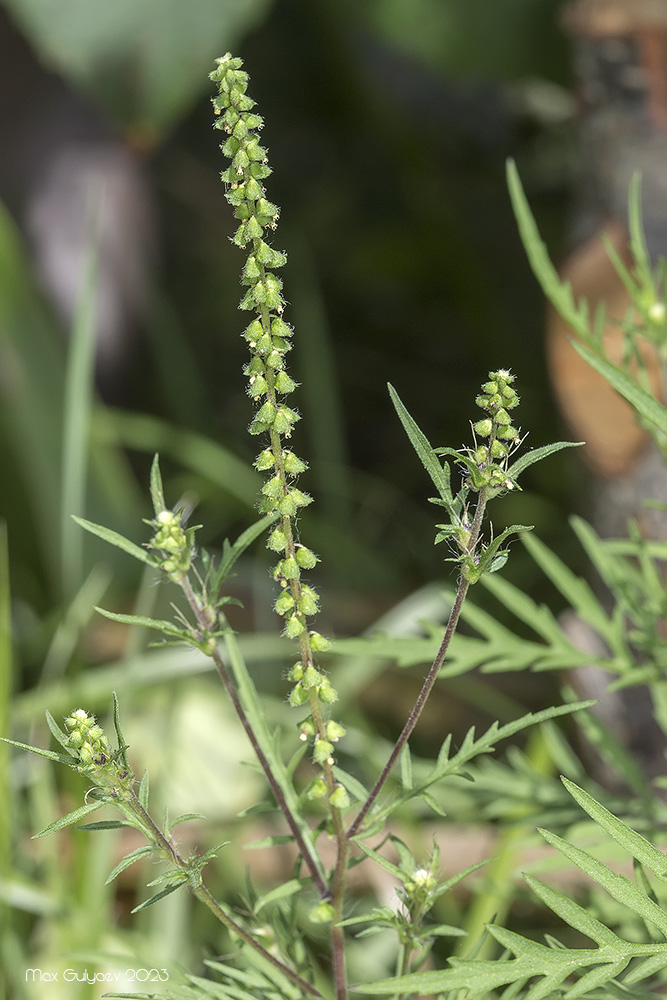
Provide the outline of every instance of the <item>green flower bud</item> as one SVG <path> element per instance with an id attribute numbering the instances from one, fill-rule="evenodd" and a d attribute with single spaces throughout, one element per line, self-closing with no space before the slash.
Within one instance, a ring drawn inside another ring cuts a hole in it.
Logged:
<path id="1" fill-rule="evenodd" d="M 317 737 L 314 744 L 313 755 L 313 761 L 316 763 L 322 763 L 330 757 L 333 751 L 333 745 L 328 741 Z"/>
<path id="2" fill-rule="evenodd" d="M 473 424 L 473 429 L 475 433 L 482 437 L 487 437 L 491 435 L 493 428 L 493 422 L 489 417 Z"/>
<path id="3" fill-rule="evenodd" d="M 293 330 L 281 317 L 275 317 L 271 322 L 271 332 L 275 337 L 286 338 L 291 338 L 293 334 Z"/>
<path id="4" fill-rule="evenodd" d="M 266 380 L 263 376 L 259 375 L 260 376 L 252 376 L 248 388 L 248 392 L 251 397 L 255 399 L 266 393 L 268 388 Z"/>
<path id="5" fill-rule="evenodd" d="M 288 679 L 293 682 L 299 682 L 303 677 L 304 673 L 304 669 L 303 664 L 299 661 L 292 667 L 288 675 Z"/>
<path id="6" fill-rule="evenodd" d="M 244 339 L 249 343 L 256 344 L 263 335 L 263 330 L 260 320 L 255 319 L 247 327 L 243 334 Z"/>
<path id="7" fill-rule="evenodd" d="M 260 422 L 270 425 L 273 424 L 275 418 L 276 412 L 275 406 L 270 401 L 266 401 L 260 408 L 257 413 L 255 419 Z"/>
<path id="8" fill-rule="evenodd" d="M 284 533 L 281 529 L 277 528 L 271 532 L 267 542 L 267 547 L 271 550 L 277 552 L 282 552 L 286 549 L 287 540 Z M 297 553 L 297 561 L 298 559 L 298 551 Z"/>
<path id="9" fill-rule="evenodd" d="M 319 610 L 319 605 L 316 593 L 310 588 L 304 585 L 302 588 L 302 593 L 299 599 L 298 604 L 299 611 L 306 616 L 311 616 L 317 614 Z"/>
<path id="10" fill-rule="evenodd" d="M 310 800 L 316 800 L 323 797 L 327 794 L 327 789 L 325 781 L 320 777 L 312 780 L 307 787 L 306 792 L 306 797 Z"/>
<path id="11" fill-rule="evenodd" d="M 295 557 L 297 562 L 302 569 L 313 569 L 319 560 L 311 550 L 306 548 L 303 546 L 299 546 L 296 550 Z"/>
<path id="12" fill-rule="evenodd" d="M 296 638 L 305 630 L 305 626 L 302 620 L 295 614 L 288 619 L 284 631 L 284 633 L 287 638 Z"/>
<path id="13" fill-rule="evenodd" d="M 505 458 L 508 454 L 508 449 L 502 442 L 496 439 L 491 443 L 490 451 L 491 457 L 496 460 Z"/>
<path id="14" fill-rule="evenodd" d="M 326 724 L 326 735 L 327 739 L 334 743 L 344 736 L 346 732 L 345 728 L 337 722 L 333 720 L 328 720 Z"/>
<path id="15" fill-rule="evenodd" d="M 484 446 L 480 446 L 475 450 L 474 455 L 474 460 L 477 465 L 480 466 L 484 465 L 488 460 L 489 456 L 489 449 Z"/>
<path id="16" fill-rule="evenodd" d="M 315 652 L 323 652 L 329 649 L 331 644 L 329 640 L 324 637 L 317 631 L 310 632 L 309 643 L 311 650 Z"/>
<path id="17" fill-rule="evenodd" d="M 287 589 L 281 592 L 274 605 L 275 610 L 279 615 L 283 616 L 294 609 L 294 599 Z"/>
<path id="18" fill-rule="evenodd" d="M 280 371 L 276 377 L 275 382 L 275 387 L 276 391 L 282 394 L 288 394 L 292 392 L 296 389 L 297 385 L 284 371 Z"/>
<path id="19" fill-rule="evenodd" d="M 318 690 L 318 696 L 321 702 L 328 704 L 334 704 L 338 699 L 338 695 L 336 690 L 331 685 L 327 677 L 325 677 Z"/>
<path id="20" fill-rule="evenodd" d="M 294 557 L 288 557 L 280 562 L 277 568 L 280 575 L 287 579 L 298 579 L 300 576 L 300 569 L 296 560 Z"/>
<path id="21" fill-rule="evenodd" d="M 330 804 L 335 808 L 342 810 L 349 808 L 350 802 L 348 794 L 343 785 L 339 784 L 337 786 L 329 798 Z"/>
<path id="22" fill-rule="evenodd" d="M 275 463 L 273 452 L 267 448 L 258 455 L 254 463 L 255 467 L 258 471 L 267 471 L 273 467 Z"/>
<path id="23" fill-rule="evenodd" d="M 321 900 L 309 913 L 309 920 L 314 923 L 329 923 L 335 918 L 335 912 L 332 904 Z"/>
<path id="24" fill-rule="evenodd" d="M 297 683 L 291 690 L 288 700 L 291 707 L 299 707 L 309 700 L 308 692 L 303 688 L 301 684 Z"/>
<path id="25" fill-rule="evenodd" d="M 292 452 L 288 450 L 283 453 L 283 464 L 286 472 L 293 476 L 303 473 L 308 468 L 307 464 Z"/>
<path id="26" fill-rule="evenodd" d="M 247 241 L 258 239 L 262 237 L 263 231 L 261 224 L 255 216 L 251 216 L 248 220 L 245 227 L 245 233 Z"/>
<path id="27" fill-rule="evenodd" d="M 280 475 L 275 475 L 262 486 L 261 493 L 273 500 L 277 500 L 281 494 L 282 486 Z"/>
<path id="28" fill-rule="evenodd" d="M 310 665 L 305 670 L 303 676 L 303 684 L 305 688 L 310 688 L 319 684 L 323 678 L 323 676 L 314 666 Z"/>

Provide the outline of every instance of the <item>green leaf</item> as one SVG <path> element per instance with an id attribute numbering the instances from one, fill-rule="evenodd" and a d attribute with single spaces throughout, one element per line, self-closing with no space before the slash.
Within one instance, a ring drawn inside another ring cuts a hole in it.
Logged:
<path id="1" fill-rule="evenodd" d="M 177 825 L 185 821 L 197 819 L 206 819 L 205 815 L 198 812 L 188 812 L 180 815 L 172 821 L 169 822 L 165 831 L 165 835 L 168 836 Z"/>
<path id="2" fill-rule="evenodd" d="M 74 768 L 77 766 L 72 756 L 68 756 L 52 751 L 36 747 L 6 738 L 0 737 L 2 741 L 23 750 L 28 751 L 45 758 L 68 766 Z"/>
<path id="3" fill-rule="evenodd" d="M 127 744 L 124 738 L 120 724 L 119 703 L 115 689 L 112 693 L 113 697 L 113 715 L 115 731 L 116 731 L 118 751 L 123 765 L 126 769 L 130 770 L 130 768 L 126 752 L 127 748 Z"/>
<path id="4" fill-rule="evenodd" d="M 150 476 L 150 493 L 155 515 L 156 517 L 167 509 L 164 493 L 163 484 L 159 464 L 159 456 L 156 452 L 152 462 Z"/>
<path id="5" fill-rule="evenodd" d="M 573 900 L 528 874 L 524 872 L 524 878 L 535 894 L 554 912 L 559 916 L 570 926 L 588 937 L 600 946 L 608 945 L 612 947 L 622 944 L 621 939 L 597 919 L 586 909 L 580 906 Z"/>
<path id="6" fill-rule="evenodd" d="M 303 890 L 303 881 L 298 879 L 291 879 L 282 884 L 260 897 L 254 908 L 255 914 L 259 914 L 264 907 L 276 901 L 290 897 Z"/>
<path id="7" fill-rule="evenodd" d="M 556 835 L 540 828 L 539 831 L 546 841 L 600 885 L 615 899 L 639 915 L 642 919 L 651 921 L 663 934 L 667 936 L 667 914 L 639 889 L 626 877 L 612 871 L 609 867 L 592 856 Z"/>
<path id="8" fill-rule="evenodd" d="M 570 284 L 562 282 L 548 255 L 545 245 L 541 238 L 523 190 L 515 164 L 511 159 L 507 162 L 507 183 L 519 231 L 530 265 L 546 296 L 558 312 L 581 338 L 586 339 L 590 337 L 588 306 L 584 299 L 575 304 Z"/>
<path id="9" fill-rule="evenodd" d="M 147 857 L 152 854 L 154 849 L 152 845 L 145 845 L 136 849 L 124 857 L 112 870 L 104 883 L 108 884 L 116 878 L 120 873 L 143 857 Z"/>
<path id="10" fill-rule="evenodd" d="M 445 504 L 451 513 L 454 508 L 454 499 L 451 492 L 449 468 L 445 463 L 444 467 L 428 440 L 406 409 L 392 385 L 388 383 L 388 388 L 391 399 L 403 426 L 419 458 Z"/>
<path id="11" fill-rule="evenodd" d="M 37 839 L 58 831 L 70 825 L 77 824 L 79 820 L 95 811 L 99 810 L 105 804 L 104 800 L 91 803 L 88 803 L 62 817 L 50 824 L 43 830 L 39 833 L 34 835 L 32 839 Z"/>
<path id="12" fill-rule="evenodd" d="M 222 558 L 216 574 L 218 585 L 228 576 L 237 560 L 252 543 L 265 532 L 267 528 L 277 520 L 280 514 L 269 514 L 257 521 L 243 532 L 231 546 L 225 538 Z"/>
<path id="13" fill-rule="evenodd" d="M 565 448 L 578 447 L 582 446 L 586 442 L 559 442 L 531 450 L 524 454 L 508 468 L 508 477 L 515 480 L 527 467 Z"/>
<path id="14" fill-rule="evenodd" d="M 357 840 L 357 844 L 366 855 L 371 858 L 386 871 L 397 879 L 403 884 L 408 876 L 401 869 L 385 858 L 376 851 L 364 843 Z"/>
<path id="15" fill-rule="evenodd" d="M 177 890 L 187 882 L 185 878 L 180 881 L 167 887 L 140 904 L 131 910 L 132 914 L 139 912 L 147 908 Z"/>
<path id="16" fill-rule="evenodd" d="M 138 791 L 138 798 L 140 803 L 144 809 L 148 810 L 149 798 L 149 775 L 147 770 L 144 771 Z"/>
<path id="17" fill-rule="evenodd" d="M 110 544 L 121 549 L 140 561 L 155 568 L 156 564 L 154 557 L 145 549 L 137 545 L 118 533 L 101 525 L 96 524 L 78 516 L 72 515 L 74 521 L 86 530 L 106 541 Z"/>
<path id="18" fill-rule="evenodd" d="M 165 634 L 176 638 L 189 644 L 197 645 L 191 634 L 184 629 L 179 628 L 171 622 L 163 620 L 157 620 L 144 616 L 116 613 L 108 611 L 97 606 L 95 610 L 105 617 L 111 620 L 126 624 L 145 626 L 160 631 Z"/>
<path id="19" fill-rule="evenodd" d="M 113 820 L 101 821 L 88 824 L 78 825 L 74 829 L 85 831 L 100 831 L 124 828 L 136 828 L 134 824 L 127 821 Z"/>
<path id="20" fill-rule="evenodd" d="M 610 812 L 583 789 L 563 776 L 561 780 L 568 791 L 577 802 L 599 826 L 606 830 L 613 839 L 634 858 L 647 867 L 660 879 L 667 881 L 667 858 L 664 853 Z"/>
<path id="21" fill-rule="evenodd" d="M 72 756 L 78 756 L 68 742 L 69 738 L 67 734 L 55 721 L 48 709 L 45 712 L 47 724 L 52 734 L 58 743 Z"/>
<path id="22" fill-rule="evenodd" d="M 635 384 L 616 366 L 595 354 L 588 346 L 573 340 L 573 346 L 584 360 L 610 383 L 630 404 L 642 417 L 657 428 L 662 435 L 667 435 L 667 409 L 648 392 Z"/>

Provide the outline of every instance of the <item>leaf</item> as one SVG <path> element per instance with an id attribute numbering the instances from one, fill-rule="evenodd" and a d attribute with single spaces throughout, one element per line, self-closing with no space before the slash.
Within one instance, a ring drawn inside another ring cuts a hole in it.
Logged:
<path id="1" fill-rule="evenodd" d="M 667 882 L 667 856 L 637 832 L 611 813 L 588 793 L 563 776 L 561 780 L 568 791 L 577 802 L 591 817 L 602 828 L 633 857 L 651 870 L 659 878 Z"/>
<path id="2" fill-rule="evenodd" d="M 153 849 L 152 845 L 145 845 L 136 849 L 122 859 L 112 870 L 104 883 L 108 884 L 112 881 L 123 871 L 128 867 L 143 857 L 147 857 L 153 853 Z"/>
<path id="3" fill-rule="evenodd" d="M 117 739 L 118 752 L 123 765 L 128 771 L 130 768 L 126 752 L 127 748 L 127 744 L 124 738 L 120 724 L 119 703 L 115 689 L 112 693 L 113 697 L 113 715 L 114 723 Z"/>
<path id="4" fill-rule="evenodd" d="M 388 388 L 391 399 L 403 426 L 420 460 L 435 486 L 440 496 L 449 510 L 453 511 L 454 501 L 451 491 L 449 472 L 449 467 L 445 464 L 444 468 L 428 440 L 406 409 L 392 385 L 388 383 Z"/>
<path id="5" fill-rule="evenodd" d="M 28 751 L 45 758 L 68 766 L 74 768 L 77 766 L 72 756 L 68 756 L 52 751 L 36 747 L 12 740 L 8 738 L 0 737 L 0 740 L 20 749 Z"/>
<path id="6" fill-rule="evenodd" d="M 81 825 L 74 827 L 78 830 L 87 831 L 99 831 L 126 828 L 135 828 L 134 824 L 127 821 L 115 820 L 111 820 L 107 821 L 102 821 Z"/>
<path id="7" fill-rule="evenodd" d="M 269 514 L 257 521 L 243 532 L 231 546 L 225 538 L 222 558 L 216 576 L 218 586 L 228 576 L 237 560 L 252 543 L 265 532 L 268 527 L 275 522 L 280 514 Z"/>
<path id="8" fill-rule="evenodd" d="M 159 464 L 159 456 L 156 452 L 151 465 L 150 478 L 150 493 L 155 515 L 156 517 L 167 509 L 165 499 L 162 479 Z"/>
<path id="9" fill-rule="evenodd" d="M 533 449 L 524 454 L 508 468 L 508 477 L 515 480 L 527 467 L 557 452 L 566 448 L 579 447 L 585 444 L 585 442 L 559 442 Z"/>
<path id="10" fill-rule="evenodd" d="M 658 906 L 626 877 L 615 872 L 591 855 L 549 831 L 539 829 L 540 833 L 549 844 L 561 852 L 564 856 L 588 875 L 601 886 L 615 899 L 646 920 L 650 920 L 667 937 L 667 913 Z"/>
<path id="11" fill-rule="evenodd" d="M 294 895 L 303 889 L 303 884 L 302 880 L 296 879 L 291 879 L 282 884 L 260 897 L 254 908 L 255 914 L 259 914 L 264 907 L 279 900 L 287 898 Z"/>
<path id="12" fill-rule="evenodd" d="M 358 840 L 356 840 L 358 845 L 364 853 L 378 864 L 386 871 L 402 883 L 406 880 L 407 876 L 402 870 L 369 846 Z"/>
<path id="13" fill-rule="evenodd" d="M 584 360 L 601 375 L 619 392 L 642 417 L 657 428 L 663 435 L 667 435 L 667 409 L 648 392 L 635 384 L 617 367 L 606 360 L 598 356 L 584 344 L 574 341 L 573 346 Z"/>
<path id="14" fill-rule="evenodd" d="M 121 549 L 140 561 L 145 563 L 155 568 L 156 564 L 154 557 L 145 549 L 137 545 L 118 533 L 106 527 L 96 524 L 78 516 L 72 515 L 74 521 L 86 530 L 113 545 Z"/>
<path id="15" fill-rule="evenodd" d="M 206 819 L 204 814 L 197 812 L 190 812 L 179 815 L 177 818 L 169 822 L 165 830 L 165 835 L 169 836 L 175 827 L 182 822 L 197 819 Z"/>
<path id="16" fill-rule="evenodd" d="M 82 818 L 101 808 L 105 804 L 104 800 L 91 803 L 88 803 L 62 817 L 50 824 L 43 830 L 39 833 L 34 835 L 32 839 L 37 839 L 58 831 L 70 825 L 76 824 Z"/>
<path id="17" fill-rule="evenodd" d="M 144 616 L 123 614 L 111 612 L 97 606 L 95 610 L 105 617 L 111 620 L 126 624 L 145 626 L 162 632 L 167 635 L 172 636 L 188 644 L 197 645 L 190 633 L 183 629 L 180 629 L 171 622 L 163 620 L 157 620 Z"/>
<path id="18" fill-rule="evenodd" d="M 532 269 L 546 296 L 558 312 L 580 337 L 587 340 L 590 336 L 588 305 L 584 299 L 575 304 L 570 284 L 562 282 L 548 255 L 545 245 L 541 238 L 523 190 L 515 164 L 511 159 L 507 162 L 507 182 L 513 208 L 522 242 Z"/>
<path id="19" fill-rule="evenodd" d="M 149 775 L 147 770 L 144 771 L 138 791 L 138 798 L 140 803 L 144 809 L 148 810 L 149 798 Z"/>
<path id="20" fill-rule="evenodd" d="M 131 910 L 132 915 L 133 914 L 145 909 L 174 892 L 186 883 L 188 879 L 182 879 L 182 880 L 167 887 L 140 904 Z"/>

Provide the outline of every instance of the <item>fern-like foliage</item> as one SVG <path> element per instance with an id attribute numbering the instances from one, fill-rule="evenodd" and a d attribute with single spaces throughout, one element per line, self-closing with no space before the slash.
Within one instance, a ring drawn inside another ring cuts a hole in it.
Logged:
<path id="1" fill-rule="evenodd" d="M 356 992 L 366 995 L 388 996 L 406 993 L 421 996 L 436 993 L 448 998 L 456 990 L 464 1000 L 482 1000 L 502 989 L 504 999 L 545 1000 L 549 997 L 577 1000 L 584 997 L 651 996 L 631 989 L 640 983 L 655 988 L 666 980 L 659 975 L 667 968 L 667 912 L 658 902 L 643 869 L 648 868 L 661 882 L 667 882 L 667 858 L 663 852 L 613 814 L 580 787 L 563 778 L 567 791 L 594 822 L 635 859 L 637 874 L 635 882 L 618 873 L 586 851 L 547 830 L 540 831 L 547 842 L 606 891 L 615 900 L 637 916 L 646 930 L 646 941 L 627 940 L 615 933 L 588 910 L 563 893 L 528 875 L 526 880 L 539 899 L 570 927 L 593 942 L 594 947 L 570 948 L 551 936 L 544 944 L 500 927 L 489 926 L 488 931 L 505 951 L 501 957 L 493 961 L 450 959 L 450 969 L 414 974 L 356 986 Z"/>

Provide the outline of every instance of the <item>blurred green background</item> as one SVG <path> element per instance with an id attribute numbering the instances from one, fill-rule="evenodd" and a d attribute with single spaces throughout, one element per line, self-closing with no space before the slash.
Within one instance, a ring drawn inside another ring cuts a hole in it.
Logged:
<path id="1" fill-rule="evenodd" d="M 243 376 L 245 317 L 237 312 L 242 254 L 228 241 L 235 224 L 217 175 L 224 166 L 213 130 L 208 79 L 214 57 L 230 49 L 245 60 L 274 171 L 267 188 L 282 214 L 274 245 L 289 252 L 285 289 L 297 337 L 291 360 L 303 419 L 294 446 L 312 465 L 302 484 L 318 501 L 303 519 L 303 538 L 322 556 L 317 581 L 325 596 L 321 629 L 333 635 L 355 634 L 429 581 L 449 575 L 432 543 L 437 512 L 425 503 L 430 489 L 389 402 L 385 383 L 391 381 L 434 445 L 468 442 L 475 395 L 489 368 L 510 367 L 519 378 L 521 425 L 534 447 L 565 436 L 547 380 L 542 338 L 544 305 L 520 246 L 505 186 L 505 159 L 515 157 L 540 228 L 557 259 L 564 244 L 575 147 L 569 42 L 560 28 L 558 0 L 127 0 L 4 0 L 0 5 L 0 336 L 0 515 L 7 524 L 12 644 L 3 643 L 3 731 L 44 744 L 43 709 L 62 714 L 86 698 L 85 708 L 105 712 L 112 685 L 126 698 L 133 745 L 143 765 L 154 762 L 165 800 L 198 783 L 169 769 L 175 734 L 191 749 L 212 696 L 203 678 L 181 685 L 205 669 L 191 654 L 147 649 L 148 639 L 93 619 L 92 605 L 143 611 L 170 600 L 128 560 L 106 550 L 71 524 L 72 512 L 109 525 L 140 543 L 146 536 L 148 468 L 159 450 L 169 497 L 196 496 L 200 543 L 215 548 L 252 520 L 257 485 Z M 20 915 L 4 940 L 5 958 L 103 946 L 106 932 L 84 921 L 86 895 L 103 882 L 103 848 L 69 845 L 79 860 L 77 882 L 63 887 L 57 846 L 27 848 L 19 833 L 15 868 L 3 849 L 5 897 Z M 523 490 L 500 504 L 495 523 L 535 523 L 544 541 L 565 550 L 565 517 L 582 498 L 569 485 L 574 459 L 566 453 L 536 467 Z M 267 562 L 261 548 L 241 566 L 235 589 L 246 605 L 234 624 L 261 634 L 246 641 L 246 652 L 282 719 L 282 684 L 273 664 L 285 651 L 274 641 Z M 62 797 L 80 795 L 24 760 L 11 780 L 21 790 L 13 831 L 33 831 L 57 815 Z M 216 803 L 215 773 L 236 766 L 230 738 L 198 754 L 204 810 L 232 815 L 247 802 Z M 95 366 L 91 343 L 96 269 L 107 338 Z M 534 588 L 536 572 L 518 546 L 507 573 Z M 174 930 L 160 947 L 185 961 Z M 99 911 L 113 913 L 119 900 L 102 894 Z M 161 933 L 159 915 L 139 927 Z M 110 187 L 103 197 L 94 185 L 101 173 Z M 1 794 L 10 802 L 8 773 Z"/>

